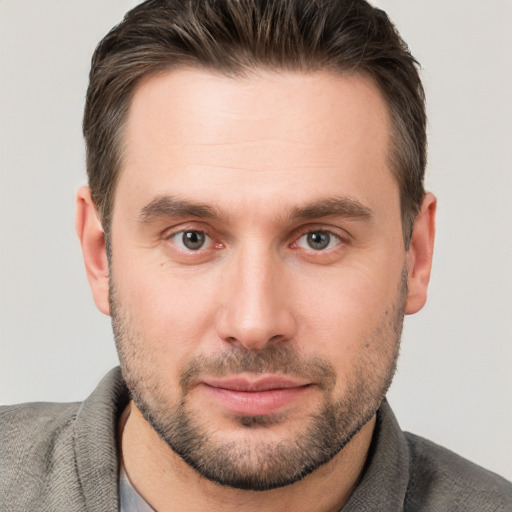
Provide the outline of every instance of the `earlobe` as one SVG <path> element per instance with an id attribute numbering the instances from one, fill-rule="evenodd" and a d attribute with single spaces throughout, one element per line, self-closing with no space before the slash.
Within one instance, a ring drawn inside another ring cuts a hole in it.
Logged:
<path id="1" fill-rule="evenodd" d="M 109 270 L 104 233 L 95 204 L 92 200 L 89 187 L 83 186 L 77 191 L 76 198 L 76 212 L 75 223 L 76 231 L 80 241 L 87 275 L 95 304 L 102 313 L 109 315 L 109 288 L 108 284 L 109 280 L 108 274 Z"/>
<path id="2" fill-rule="evenodd" d="M 414 314 L 424 307 L 427 297 L 427 290 L 431 271 L 435 233 L 435 220 L 437 201 L 433 194 L 427 193 L 423 199 L 420 211 L 415 221 L 409 249 L 407 253 L 408 275 L 408 292 L 405 310 L 405 314 Z"/>

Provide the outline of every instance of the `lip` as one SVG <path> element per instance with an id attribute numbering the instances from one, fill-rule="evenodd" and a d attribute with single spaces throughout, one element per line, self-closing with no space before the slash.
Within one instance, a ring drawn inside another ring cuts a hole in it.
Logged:
<path id="1" fill-rule="evenodd" d="M 205 379 L 202 383 L 206 391 L 214 401 L 234 414 L 250 416 L 275 414 L 292 405 L 311 388 L 312 383 L 304 380 L 273 375 L 272 376 L 244 377 L 238 376 L 220 379 Z"/>

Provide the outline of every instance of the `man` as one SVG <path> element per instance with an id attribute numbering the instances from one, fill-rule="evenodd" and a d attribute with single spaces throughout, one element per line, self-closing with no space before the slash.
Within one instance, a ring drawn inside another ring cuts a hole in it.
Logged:
<path id="1" fill-rule="evenodd" d="M 394 374 L 404 314 L 416 313 L 425 303 L 433 250 L 436 199 L 423 189 L 426 144 L 423 93 L 414 61 L 385 14 L 360 1 L 196 1 L 149 1 L 134 9 L 98 46 L 93 60 L 84 121 L 89 185 L 78 192 L 76 226 L 94 299 L 100 311 L 111 315 L 122 370 L 113 370 L 83 404 L 14 406 L 2 410 L 2 503 L 7 510 L 319 510 L 511 510 L 512 486 L 504 480 L 423 439 L 401 432 L 384 397 Z"/>

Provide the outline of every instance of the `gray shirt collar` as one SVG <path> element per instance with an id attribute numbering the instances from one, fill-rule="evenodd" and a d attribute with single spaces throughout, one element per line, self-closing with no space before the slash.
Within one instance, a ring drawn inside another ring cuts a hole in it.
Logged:
<path id="1" fill-rule="evenodd" d="M 119 479 L 120 508 L 120 512 L 155 512 L 154 510 L 135 489 L 128 478 L 123 465 L 121 465 Z"/>

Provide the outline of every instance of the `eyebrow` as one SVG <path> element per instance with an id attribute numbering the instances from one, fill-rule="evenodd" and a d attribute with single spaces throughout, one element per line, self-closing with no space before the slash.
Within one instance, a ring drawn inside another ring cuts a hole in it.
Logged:
<path id="1" fill-rule="evenodd" d="M 289 216 L 293 220 L 307 220 L 325 217 L 341 217 L 367 221 L 373 218 L 374 212 L 368 207 L 353 198 L 347 197 L 334 197 L 318 201 L 301 207 L 297 207 L 293 209 Z"/>
<path id="2" fill-rule="evenodd" d="M 170 218 L 194 217 L 202 219 L 220 221 L 227 219 L 227 215 L 223 214 L 208 204 L 199 202 L 195 202 L 167 195 L 165 196 L 158 196 L 142 208 L 138 216 L 139 223 L 147 224 L 159 219 Z M 373 216 L 373 211 L 356 200 L 349 197 L 335 197 L 321 200 L 302 206 L 293 208 L 288 217 L 290 221 L 305 220 L 327 217 L 341 217 L 359 220 L 370 220 Z"/>
<path id="3" fill-rule="evenodd" d="M 181 199 L 171 196 L 158 196 L 140 210 L 138 217 L 139 222 L 146 224 L 158 219 L 169 218 L 194 217 L 210 220 L 221 220 L 225 217 L 219 213 L 216 209 L 204 203 L 199 203 Z"/>

